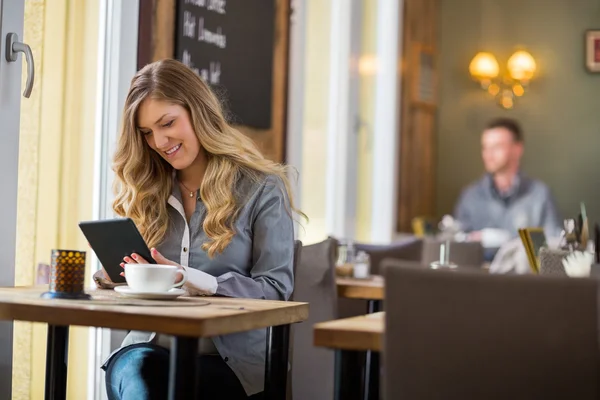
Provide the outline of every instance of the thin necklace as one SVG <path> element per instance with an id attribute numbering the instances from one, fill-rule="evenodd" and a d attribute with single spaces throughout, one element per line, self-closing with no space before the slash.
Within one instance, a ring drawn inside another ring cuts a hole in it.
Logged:
<path id="1" fill-rule="evenodd" d="M 179 183 L 189 192 L 189 196 L 190 198 L 194 197 L 194 196 L 197 191 L 198 190 L 191 191 L 183 182 L 179 180 Z"/>

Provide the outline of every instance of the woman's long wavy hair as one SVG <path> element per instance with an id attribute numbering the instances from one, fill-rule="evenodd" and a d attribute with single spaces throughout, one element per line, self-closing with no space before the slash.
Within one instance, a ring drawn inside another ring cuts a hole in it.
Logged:
<path id="1" fill-rule="evenodd" d="M 279 176 L 290 203 L 290 213 L 299 212 L 294 207 L 287 175 L 288 167 L 265 159 L 251 140 L 228 124 L 224 116 L 218 99 L 200 77 L 182 63 L 174 60 L 163 60 L 148 65 L 139 71 L 132 80 L 124 108 L 122 130 L 114 157 L 115 187 L 116 197 L 113 204 L 114 211 L 119 215 L 132 218 L 150 248 L 159 244 L 164 238 L 169 225 L 167 202 L 173 187 L 173 167 L 148 145 L 142 133 L 138 131 L 137 118 L 138 110 L 143 101 L 150 98 L 182 106 L 188 111 L 194 131 L 207 156 L 207 166 L 200 189 L 200 194 L 207 211 L 202 227 L 209 240 L 203 244 L 203 249 L 212 257 L 226 248 L 235 234 L 233 224 L 241 205 L 235 195 L 236 182 L 242 175 L 257 180 L 266 175 Z"/>

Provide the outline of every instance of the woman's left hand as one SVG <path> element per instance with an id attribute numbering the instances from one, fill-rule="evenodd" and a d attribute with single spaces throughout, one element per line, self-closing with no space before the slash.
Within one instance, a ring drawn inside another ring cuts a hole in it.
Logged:
<path id="1" fill-rule="evenodd" d="M 152 247 L 151 251 L 151 255 L 157 264 L 169 265 L 176 266 L 180 270 L 184 269 L 181 265 L 164 257 L 159 251 Z M 119 265 L 124 268 L 126 263 L 129 264 L 148 264 L 148 261 L 136 253 L 132 253 L 130 257 L 124 257 L 124 262 Z M 180 279 L 178 279 L 176 283 L 180 282 L 183 277 L 182 274 Z M 124 271 L 120 275 L 124 276 Z"/>

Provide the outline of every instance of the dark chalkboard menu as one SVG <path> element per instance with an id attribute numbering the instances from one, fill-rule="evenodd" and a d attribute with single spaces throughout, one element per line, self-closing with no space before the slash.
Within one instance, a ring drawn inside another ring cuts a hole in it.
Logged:
<path id="1" fill-rule="evenodd" d="M 206 81 L 219 95 L 229 113 L 231 122 L 259 129 L 267 129 L 271 127 L 275 22 L 275 0 L 177 0 L 176 58 L 190 67 Z"/>

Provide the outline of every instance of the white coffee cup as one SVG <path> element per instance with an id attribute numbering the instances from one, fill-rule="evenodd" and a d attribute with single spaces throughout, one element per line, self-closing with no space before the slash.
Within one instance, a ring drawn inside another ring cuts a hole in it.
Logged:
<path id="1" fill-rule="evenodd" d="M 128 285 L 133 291 L 140 292 L 166 292 L 173 288 L 182 286 L 187 281 L 187 271 L 183 270 L 171 265 L 153 264 L 125 264 L 125 277 Z M 182 274 L 183 278 L 180 282 L 176 283 L 178 272 Z"/>

